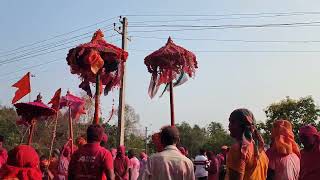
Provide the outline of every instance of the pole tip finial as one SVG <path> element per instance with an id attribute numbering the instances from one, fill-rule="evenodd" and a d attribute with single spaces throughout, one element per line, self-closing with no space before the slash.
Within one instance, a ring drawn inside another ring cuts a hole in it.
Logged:
<path id="1" fill-rule="evenodd" d="M 167 45 L 169 43 L 173 43 L 173 41 L 171 37 L 169 35 L 169 37 L 167 41 Z"/>
<path id="2" fill-rule="evenodd" d="M 35 102 L 41 102 L 42 101 L 42 97 L 40 91 L 36 98 Z"/>

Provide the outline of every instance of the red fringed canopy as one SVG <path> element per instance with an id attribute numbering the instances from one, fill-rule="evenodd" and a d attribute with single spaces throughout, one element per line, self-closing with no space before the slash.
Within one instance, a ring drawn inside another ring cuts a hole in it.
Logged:
<path id="1" fill-rule="evenodd" d="M 25 103 L 17 103 L 13 105 L 16 107 L 17 114 L 22 117 L 22 120 L 29 124 L 30 124 L 32 119 L 34 118 L 38 118 L 44 116 L 46 117 L 54 115 L 56 112 L 57 111 L 53 109 L 44 104 L 41 100 L 39 98 L 33 102 Z"/>
<path id="2" fill-rule="evenodd" d="M 195 54 L 189 51 L 182 47 L 177 45 L 172 41 L 170 37 L 169 37 L 166 45 L 162 47 L 158 50 L 152 53 L 145 58 L 144 62 L 148 69 L 148 71 L 153 75 L 153 79 L 157 81 L 157 86 L 160 86 L 161 84 L 168 83 L 176 79 L 179 74 L 184 73 L 188 74 L 190 78 L 193 77 L 195 73 L 195 69 L 197 68 L 197 63 Z"/>
<path id="3" fill-rule="evenodd" d="M 90 94 L 88 91 L 90 90 L 89 82 L 96 83 L 96 75 L 99 71 L 102 85 L 106 85 L 105 94 L 109 91 L 114 87 L 118 86 L 120 82 L 123 69 L 123 64 L 126 60 L 128 56 L 128 53 L 120 48 L 108 43 L 103 39 L 104 35 L 102 31 L 98 29 L 93 36 L 91 42 L 79 45 L 76 48 L 70 49 L 67 58 L 68 65 L 70 66 L 72 74 L 78 74 L 83 81 L 80 87 L 86 91 Z"/>

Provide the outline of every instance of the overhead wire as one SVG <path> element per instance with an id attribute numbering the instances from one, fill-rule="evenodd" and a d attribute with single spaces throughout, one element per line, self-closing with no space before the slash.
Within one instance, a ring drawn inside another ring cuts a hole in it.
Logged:
<path id="1" fill-rule="evenodd" d="M 268 15 L 316 15 L 320 14 L 320 12 L 316 11 L 298 11 L 296 12 L 270 12 L 252 13 L 239 13 L 221 14 L 126 14 L 123 16 L 134 17 L 189 17 L 193 16 L 204 17 L 216 17 L 235 16 L 249 16 Z"/>
<path id="2" fill-rule="evenodd" d="M 192 52 L 203 53 L 238 53 L 320 53 L 320 50 L 192 50 Z M 150 49 L 129 49 L 130 51 L 145 52 L 151 52 L 155 50 Z"/>
<path id="3" fill-rule="evenodd" d="M 313 21 L 309 22 L 301 22 L 283 23 L 279 23 L 261 24 L 235 24 L 217 25 L 188 25 L 178 24 L 174 25 L 170 24 L 154 24 L 136 25 L 129 26 L 129 27 L 142 28 L 140 27 L 144 28 L 148 27 L 149 28 L 166 27 L 179 28 L 241 28 L 260 27 L 278 27 L 289 26 L 293 26 L 297 27 L 297 26 L 316 25 L 320 25 L 320 21 Z"/>
<path id="4" fill-rule="evenodd" d="M 62 58 L 58 58 L 50 61 L 47 61 L 43 63 L 30 66 L 23 68 L 13 71 L 1 74 L 0 73 L 0 78 L 5 76 L 13 74 L 19 72 L 31 69 L 45 65 L 50 64 L 54 62 L 62 61 L 64 59 Z"/>
<path id="5" fill-rule="evenodd" d="M 74 30 L 68 32 L 53 36 L 49 38 L 41 40 L 31 43 L 24 45 L 21 46 L 7 51 L 1 52 L 2 53 L 6 53 L 16 51 L 20 49 L 42 43 L 53 39 L 58 38 L 63 36 L 68 35 L 81 30 L 98 25 L 99 24 L 101 24 L 112 20 L 118 17 L 119 16 L 114 16 L 116 17 L 109 18 L 98 22 L 93 24 L 78 28 Z"/>
<path id="6" fill-rule="evenodd" d="M 172 36 L 170 37 L 177 40 L 194 41 L 209 41 L 228 42 L 235 42 L 254 43 L 304 43 L 302 44 L 309 43 L 320 43 L 320 40 L 254 40 L 236 39 L 226 39 L 210 38 L 184 38 Z M 131 38 L 149 39 L 166 40 L 169 38 L 167 37 L 147 36 L 134 35 L 130 35 Z"/>
<path id="7" fill-rule="evenodd" d="M 63 39 L 55 42 L 53 42 L 46 44 L 42 45 L 41 43 L 39 46 L 32 47 L 28 49 L 24 49 L 19 51 L 9 53 L 9 54 L 4 55 L 0 56 L 1 57 L 7 57 L 7 56 L 19 54 L 25 52 L 28 54 L 28 53 L 32 53 L 36 52 L 34 50 L 38 51 L 44 49 L 49 48 L 58 47 L 62 45 L 74 42 L 91 37 L 92 37 L 92 33 L 96 32 L 94 31 L 91 31 L 78 35 L 68 38 Z M 105 29 L 104 32 L 110 31 L 114 29 L 112 28 L 108 28 L 110 29 Z M 101 28 L 102 30 L 104 29 L 102 28 Z M 71 40 L 74 39 L 76 40 Z M 82 37 L 83 36 L 85 37 Z M 79 39 L 76 39 L 77 38 Z"/>
<path id="8" fill-rule="evenodd" d="M 138 24 L 151 23 L 149 22 L 156 23 L 162 23 L 179 22 L 193 22 L 206 21 L 210 21 L 227 20 L 245 19 L 268 18 L 273 17 L 284 17 L 291 16 L 293 15 L 283 14 L 280 14 L 276 15 L 272 15 L 254 16 L 250 16 L 236 17 L 232 17 L 214 18 L 215 19 L 210 18 L 202 19 L 204 18 L 192 19 L 182 19 L 164 20 L 155 20 L 139 21 L 135 21 L 129 23 L 131 24 Z M 298 14 L 294 14 L 294 16 L 300 15 Z"/>
<path id="9" fill-rule="evenodd" d="M 32 53 L 26 54 L 20 56 L 16 56 L 12 58 L 7 59 L 2 61 L 0 61 L 0 66 L 6 64 L 12 63 L 14 62 L 18 62 L 27 59 L 43 55 L 59 51 L 67 49 L 74 47 L 74 45 L 70 45 L 72 46 L 65 46 L 61 48 L 52 50 L 50 51 L 46 51 L 51 49 L 53 48 L 48 48 L 40 50 L 37 51 Z M 60 47 L 62 45 L 69 44 L 70 42 L 69 43 L 65 43 L 60 45 L 58 45 L 55 47 Z M 112 37 L 116 35 L 117 34 L 115 34 L 106 37 Z M 77 41 L 80 40 L 82 39 L 78 39 Z"/>
<path id="10" fill-rule="evenodd" d="M 44 66 L 48 64 L 55 63 L 53 62 L 58 62 L 64 60 L 65 62 L 65 58 L 61 58 L 63 57 L 55 59 L 54 60 L 48 61 L 38 64 L 34 65 L 19 69 L 15 71 L 8 72 L 6 73 L 0 74 L 0 80 L 4 79 L 1 77 L 3 77 L 19 72 L 35 68 L 42 66 Z M 117 39 L 113 41 L 110 41 L 110 43 L 112 43 L 120 41 L 122 39 Z"/>

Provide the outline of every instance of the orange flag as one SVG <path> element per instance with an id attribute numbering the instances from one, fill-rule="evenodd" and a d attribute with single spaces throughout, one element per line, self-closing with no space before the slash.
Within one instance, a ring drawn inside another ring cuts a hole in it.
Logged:
<path id="1" fill-rule="evenodd" d="M 58 111 L 60 107 L 60 100 L 61 92 L 61 88 L 59 88 L 55 93 L 53 97 L 48 104 L 52 104 L 52 108 Z"/>
<path id="2" fill-rule="evenodd" d="M 19 81 L 12 85 L 12 87 L 14 87 L 18 88 L 15 93 L 15 95 L 12 101 L 12 105 L 13 104 L 18 101 L 26 95 L 30 93 L 31 92 L 30 79 L 30 72 L 27 73 L 27 74 L 22 77 Z"/>

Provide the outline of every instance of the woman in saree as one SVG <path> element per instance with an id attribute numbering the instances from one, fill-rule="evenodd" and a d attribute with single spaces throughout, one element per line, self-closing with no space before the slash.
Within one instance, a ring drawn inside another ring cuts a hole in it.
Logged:
<path id="1" fill-rule="evenodd" d="M 227 155 L 227 162 L 226 160 L 227 171 L 226 180 L 265 180 L 267 176 L 268 163 L 268 159 L 264 151 L 264 142 L 261 136 L 256 129 L 254 124 L 255 120 L 253 114 L 247 109 L 236 109 L 230 114 L 229 121 L 229 126 L 230 136 L 235 139 L 236 142 L 231 146 L 229 151 Z"/>

